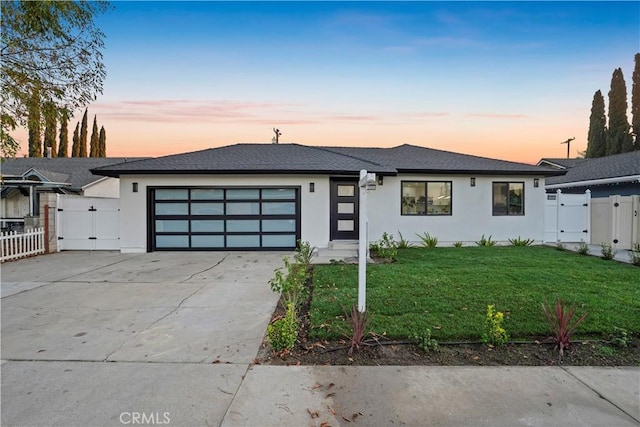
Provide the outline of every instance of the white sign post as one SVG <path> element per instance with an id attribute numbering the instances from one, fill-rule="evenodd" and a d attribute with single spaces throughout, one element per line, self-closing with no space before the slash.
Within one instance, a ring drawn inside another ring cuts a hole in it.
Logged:
<path id="1" fill-rule="evenodd" d="M 365 170 L 360 170 L 360 176 L 359 187 L 360 191 L 359 196 L 359 255 L 358 282 L 358 311 L 363 314 L 366 309 L 366 267 L 368 255 L 368 229 L 367 206 L 367 192 L 376 188 L 376 179 L 375 174 L 369 173 Z"/>

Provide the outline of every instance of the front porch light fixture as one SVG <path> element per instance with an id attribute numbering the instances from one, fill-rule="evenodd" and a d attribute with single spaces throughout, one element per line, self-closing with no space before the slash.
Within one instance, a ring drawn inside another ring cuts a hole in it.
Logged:
<path id="1" fill-rule="evenodd" d="M 534 178 L 533 184 L 535 188 L 538 188 L 539 186 L 539 178 Z"/>
<path id="2" fill-rule="evenodd" d="M 475 187 L 476 185 L 476 179 L 475 177 L 471 177 L 470 180 L 470 185 L 471 187 Z"/>
<path id="3" fill-rule="evenodd" d="M 138 184 L 137 182 L 133 182 L 132 185 L 132 192 L 136 193 L 137 191 L 138 193 Z"/>

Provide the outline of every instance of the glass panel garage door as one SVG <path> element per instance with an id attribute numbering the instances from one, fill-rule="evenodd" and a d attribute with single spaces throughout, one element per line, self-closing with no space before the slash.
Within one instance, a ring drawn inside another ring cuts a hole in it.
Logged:
<path id="1" fill-rule="evenodd" d="M 149 246 L 150 250 L 243 250 L 262 249 L 285 250 L 293 249 L 300 238 L 300 209 L 298 188 L 199 188 L 151 188 L 149 193 L 150 201 L 150 215 Z"/>

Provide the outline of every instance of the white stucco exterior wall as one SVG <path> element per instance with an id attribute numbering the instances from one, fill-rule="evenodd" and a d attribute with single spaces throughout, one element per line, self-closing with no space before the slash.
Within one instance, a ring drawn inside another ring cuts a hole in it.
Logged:
<path id="1" fill-rule="evenodd" d="M 301 240 L 310 242 L 312 246 L 322 248 L 327 247 L 329 238 L 329 178 L 325 176 L 293 176 L 255 175 L 238 176 L 234 175 L 133 175 L 120 177 L 120 190 L 121 206 L 120 219 L 121 241 L 121 252 L 126 253 L 147 252 L 147 188 L 158 186 L 175 186 L 180 187 L 203 186 L 218 186 L 222 187 L 243 186 L 299 186 L 301 203 Z M 138 183 L 138 192 L 134 193 L 132 189 L 134 181 Z M 315 191 L 310 193 L 310 182 L 314 183 Z"/>
<path id="2" fill-rule="evenodd" d="M 94 182 L 87 185 L 83 188 L 83 195 L 86 197 L 115 198 L 119 198 L 120 188 L 119 178 L 105 177 L 104 178 Z"/>
<path id="3" fill-rule="evenodd" d="M 383 184 L 369 193 L 369 241 L 379 240 L 384 232 L 393 234 L 395 239 L 399 240 L 398 230 L 405 239 L 414 242 L 419 242 L 418 234 L 426 232 L 439 239 L 439 245 L 447 245 L 460 241 L 471 244 L 480 239 L 483 233 L 487 238 L 490 234 L 493 240 L 506 243 L 510 237 L 532 238 L 542 243 L 544 236 L 544 207 L 545 201 L 544 178 L 540 177 L 539 186 L 534 188 L 534 178 L 522 176 L 493 176 L 401 175 L 393 177 L 384 177 Z M 401 181 L 452 181 L 452 216 L 401 216 Z M 506 182 L 524 182 L 525 192 L 525 214 L 521 216 L 492 216 L 492 183 L 497 181 Z M 470 176 L 477 178 L 475 187 L 470 186 Z"/>

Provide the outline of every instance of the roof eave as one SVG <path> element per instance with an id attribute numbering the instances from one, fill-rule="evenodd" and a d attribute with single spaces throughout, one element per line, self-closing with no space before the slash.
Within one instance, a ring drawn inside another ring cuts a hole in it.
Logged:
<path id="1" fill-rule="evenodd" d="M 640 175 L 630 175 L 630 176 L 607 178 L 579 181 L 545 185 L 545 189 L 558 189 L 576 187 L 584 187 L 597 185 L 601 185 L 621 183 L 640 183 Z"/>
<path id="2" fill-rule="evenodd" d="M 240 170 L 235 169 L 227 170 L 134 170 L 121 171 L 111 170 L 98 170 L 92 169 L 91 172 L 96 175 L 118 178 L 123 175 L 200 175 L 204 174 L 209 175 L 258 175 L 263 174 L 270 175 L 274 174 L 285 175 L 348 175 L 359 176 L 360 170 L 337 170 L 333 169 L 319 170 L 260 170 L 262 169 Z M 396 171 L 386 170 L 367 170 L 370 172 L 389 176 L 396 175 Z"/>
<path id="3" fill-rule="evenodd" d="M 567 171 L 565 170 L 556 170 L 558 171 L 551 170 L 529 171 L 507 170 L 484 170 L 462 169 L 458 170 L 444 169 L 404 169 L 398 168 L 398 173 L 409 173 L 432 174 L 464 175 L 507 175 L 514 176 L 518 175 L 520 176 L 524 175 L 545 176 L 558 176 L 565 175 Z"/>

